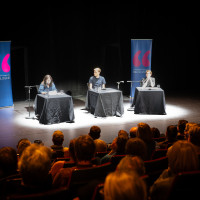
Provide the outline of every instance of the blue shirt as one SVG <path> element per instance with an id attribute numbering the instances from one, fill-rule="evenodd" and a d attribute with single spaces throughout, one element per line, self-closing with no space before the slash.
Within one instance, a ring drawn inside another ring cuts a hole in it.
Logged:
<path id="1" fill-rule="evenodd" d="M 49 87 L 49 88 L 43 84 L 41 82 L 39 89 L 39 93 L 46 92 L 53 91 L 57 90 L 54 83 L 51 84 L 53 85 Z"/>
<path id="2" fill-rule="evenodd" d="M 103 76 L 99 76 L 99 78 L 94 77 L 96 76 L 91 76 L 89 80 L 89 84 L 90 82 L 92 84 L 92 88 L 98 87 L 102 87 L 103 84 L 106 84 L 105 78 Z"/>

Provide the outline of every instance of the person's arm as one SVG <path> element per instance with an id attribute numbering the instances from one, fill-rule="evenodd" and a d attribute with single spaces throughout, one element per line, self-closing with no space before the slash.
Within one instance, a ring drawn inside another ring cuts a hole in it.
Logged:
<path id="1" fill-rule="evenodd" d="M 52 91 L 57 91 L 56 87 L 54 83 L 52 83 Z"/>
<path id="2" fill-rule="evenodd" d="M 92 83 L 89 83 L 88 85 L 88 89 L 92 90 Z"/>
<path id="3" fill-rule="evenodd" d="M 38 90 L 40 94 L 46 94 L 46 92 L 44 90 L 44 85 L 42 84 L 40 84 L 39 89 L 40 90 Z"/>
<path id="4" fill-rule="evenodd" d="M 155 86 L 155 79 L 154 78 L 150 78 L 150 82 L 152 88 L 153 87 Z"/>
<path id="5" fill-rule="evenodd" d="M 102 85 L 103 90 L 104 89 L 106 84 L 105 78 L 103 76 Z"/>

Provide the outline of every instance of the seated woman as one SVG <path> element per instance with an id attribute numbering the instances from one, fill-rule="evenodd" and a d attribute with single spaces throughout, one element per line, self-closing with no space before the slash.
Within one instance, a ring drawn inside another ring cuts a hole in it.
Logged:
<path id="1" fill-rule="evenodd" d="M 152 75 L 152 71 L 150 70 L 146 70 L 146 78 L 143 78 L 141 81 L 141 87 L 145 87 L 143 88 L 148 87 L 154 87 L 155 85 L 155 78 L 151 77 Z"/>
<path id="2" fill-rule="evenodd" d="M 105 88 L 105 84 L 106 84 L 105 78 L 102 76 L 100 76 L 101 70 L 100 68 L 95 68 L 94 71 L 94 76 L 91 76 L 89 80 L 89 89 L 93 89 L 97 87 L 98 89 L 98 87 Z"/>
<path id="3" fill-rule="evenodd" d="M 53 80 L 51 76 L 49 75 L 45 75 L 45 76 L 39 87 L 39 93 L 44 94 L 48 93 L 50 91 L 57 91 L 57 90 L 54 83 L 53 84 Z"/>

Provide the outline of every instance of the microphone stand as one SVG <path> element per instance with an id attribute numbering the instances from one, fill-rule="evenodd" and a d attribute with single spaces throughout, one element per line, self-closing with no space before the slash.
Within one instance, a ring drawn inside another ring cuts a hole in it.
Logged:
<path id="1" fill-rule="evenodd" d="M 34 119 L 34 117 L 30 117 L 30 91 L 33 87 L 37 87 L 35 86 L 25 86 L 25 88 L 29 88 L 28 89 L 29 98 L 28 96 L 29 106 L 29 116 L 25 118 L 28 119 Z"/>
<path id="2" fill-rule="evenodd" d="M 126 110 L 130 111 L 134 111 L 134 106 L 132 106 L 133 102 L 132 99 L 133 101 L 133 97 L 130 96 L 130 98 L 131 106 Z M 132 92 L 133 83 L 136 82 L 141 82 L 139 81 L 126 81 L 131 83 L 131 90 Z"/>
<path id="3" fill-rule="evenodd" d="M 120 83 L 124 83 L 124 81 L 121 81 L 117 82 L 118 86 L 117 87 L 119 91 L 119 87 Z"/>

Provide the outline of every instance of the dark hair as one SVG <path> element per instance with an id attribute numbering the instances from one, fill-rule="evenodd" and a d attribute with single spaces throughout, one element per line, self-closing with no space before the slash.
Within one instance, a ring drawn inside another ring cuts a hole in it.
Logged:
<path id="1" fill-rule="evenodd" d="M 160 132 L 158 128 L 154 127 L 151 128 L 152 136 L 154 138 L 159 138 L 160 136 Z"/>
<path id="2" fill-rule="evenodd" d="M 178 128 L 180 133 L 183 134 L 184 134 L 184 132 L 186 125 L 188 122 L 187 120 L 179 120 L 178 123 Z"/>
<path id="3" fill-rule="evenodd" d="M 52 86 L 53 81 L 53 77 L 52 79 L 51 75 L 45 75 L 45 76 L 42 83 L 46 86 L 46 81 L 49 77 L 51 79 L 50 86 Z"/>
<path id="4" fill-rule="evenodd" d="M 21 139 L 18 143 L 17 148 L 18 148 L 17 152 L 19 155 L 20 157 L 22 153 L 29 145 L 30 147 L 31 143 L 28 139 L 27 139 Z"/>
<path id="5" fill-rule="evenodd" d="M 177 126 L 173 125 L 171 125 L 167 127 L 166 136 L 169 141 L 172 141 L 176 139 L 177 135 Z"/>
<path id="6" fill-rule="evenodd" d="M 75 149 L 76 159 L 79 161 L 89 161 L 94 157 L 95 151 L 95 144 L 93 138 L 88 135 L 83 135 L 81 136 L 80 136 L 76 139 L 75 144 Z"/>
<path id="7" fill-rule="evenodd" d="M 128 138 L 126 136 L 122 135 L 121 135 L 117 137 L 117 142 L 116 140 L 117 148 L 116 153 L 119 154 L 125 154 L 125 146 L 128 140 Z"/>
<path id="8" fill-rule="evenodd" d="M 147 142 L 152 142 L 153 140 L 152 133 L 149 125 L 145 123 L 142 123 L 142 122 L 137 125 L 138 126 L 137 133 L 137 137 L 141 138 L 144 142 L 149 143 Z"/>
<path id="9" fill-rule="evenodd" d="M 75 150 L 75 144 L 76 138 L 75 138 L 71 140 L 70 139 L 69 147 L 69 151 L 70 157 L 72 157 L 74 161 L 76 161 Z"/>
<path id="10" fill-rule="evenodd" d="M 144 160 L 146 160 L 147 156 L 147 147 L 145 143 L 142 139 L 135 137 L 137 138 L 130 138 L 127 142 L 125 148 L 125 152 L 127 155 L 138 156 Z"/>
<path id="11" fill-rule="evenodd" d="M 128 133 L 124 130 L 119 130 L 118 135 L 119 136 L 123 135 L 124 136 L 128 139 L 129 137 L 128 138 Z"/>
<path id="12" fill-rule="evenodd" d="M 89 136 L 91 136 L 94 140 L 100 138 L 100 135 L 101 131 L 100 127 L 96 126 L 92 126 L 90 129 Z"/>
<path id="13" fill-rule="evenodd" d="M 55 146 L 56 145 L 61 146 L 63 144 L 64 138 L 64 133 L 63 135 L 62 131 L 58 130 L 56 131 L 54 131 L 52 138 L 52 140 Z"/>
<path id="14" fill-rule="evenodd" d="M 200 127 L 198 126 L 193 126 L 195 127 L 191 127 L 189 131 L 190 141 L 192 143 L 195 145 L 200 147 Z"/>
<path id="15" fill-rule="evenodd" d="M 0 172 L 1 170 L 3 174 L 1 175 L 4 177 L 11 175 L 15 173 L 16 173 L 17 169 L 17 164 L 18 160 L 17 157 L 17 153 L 15 149 L 11 147 L 4 147 L 0 149 Z"/>

